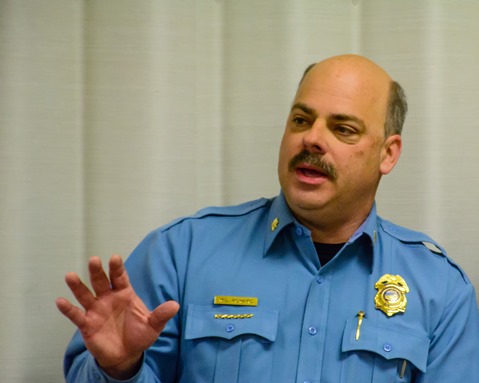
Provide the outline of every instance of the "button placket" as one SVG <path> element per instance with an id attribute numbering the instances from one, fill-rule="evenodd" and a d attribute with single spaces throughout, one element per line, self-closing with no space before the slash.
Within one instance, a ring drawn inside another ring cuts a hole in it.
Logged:
<path id="1" fill-rule="evenodd" d="M 298 236 L 302 236 L 304 234 L 303 230 L 300 226 L 296 226 L 296 233 Z"/>

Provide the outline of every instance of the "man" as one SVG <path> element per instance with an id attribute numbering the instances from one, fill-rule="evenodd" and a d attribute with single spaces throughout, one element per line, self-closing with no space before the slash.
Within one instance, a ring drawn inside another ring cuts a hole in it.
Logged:
<path id="1" fill-rule="evenodd" d="M 401 131 L 407 107 L 402 90 L 385 71 L 367 59 L 356 55 L 344 55 L 325 60 L 308 68 L 302 79 L 289 114 L 280 150 L 278 170 L 282 193 L 276 198 L 259 200 L 233 207 L 209 208 L 160 228 L 148 235 L 127 260 L 125 269 L 119 256 L 110 258 L 108 279 L 97 257 L 88 262 L 93 293 L 72 272 L 65 277 L 67 283 L 84 310 L 77 308 L 63 298 L 57 299 L 57 306 L 79 329 L 66 351 L 65 370 L 68 382 L 160 382 L 164 383 L 295 382 L 407 382 L 426 383 L 479 382 L 479 318 L 473 286 L 464 274 L 428 236 L 397 226 L 376 216 L 374 200 L 380 177 L 392 171 L 401 153 Z"/>

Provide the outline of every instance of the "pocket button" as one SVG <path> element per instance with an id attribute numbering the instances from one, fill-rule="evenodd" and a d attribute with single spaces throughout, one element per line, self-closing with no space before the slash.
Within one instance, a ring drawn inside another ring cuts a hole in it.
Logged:
<path id="1" fill-rule="evenodd" d="M 388 352 L 392 351 L 392 345 L 388 343 L 385 343 L 383 346 L 383 350 L 386 352 Z"/>

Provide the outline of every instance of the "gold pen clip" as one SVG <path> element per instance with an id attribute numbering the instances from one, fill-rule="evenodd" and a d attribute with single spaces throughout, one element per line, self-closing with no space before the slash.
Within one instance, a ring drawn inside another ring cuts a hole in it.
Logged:
<path id="1" fill-rule="evenodd" d="M 356 332 L 355 340 L 358 341 L 360 336 L 360 330 L 363 319 L 365 316 L 365 315 L 364 311 L 359 311 L 357 315 L 358 319 L 357 327 Z"/>
<path id="2" fill-rule="evenodd" d="M 400 373 L 400 378 L 403 379 L 406 371 L 407 364 L 407 360 L 403 360 L 403 361 Z"/>

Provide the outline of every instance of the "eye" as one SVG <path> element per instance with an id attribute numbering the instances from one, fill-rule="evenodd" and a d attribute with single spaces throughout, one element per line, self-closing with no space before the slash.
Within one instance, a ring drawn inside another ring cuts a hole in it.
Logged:
<path id="1" fill-rule="evenodd" d="M 353 135 L 357 133 L 356 130 L 349 126 L 345 125 L 338 125 L 337 127 L 336 125 L 335 131 L 339 134 L 345 136 L 349 136 Z"/>
<path id="2" fill-rule="evenodd" d="M 296 116 L 292 118 L 293 129 L 300 130 L 304 130 L 309 128 L 311 124 L 310 124 L 309 120 L 302 116 Z"/>
<path id="3" fill-rule="evenodd" d="M 297 125 L 301 125 L 299 126 L 307 124 L 306 118 L 305 120 L 303 117 L 296 117 L 291 120 Z"/>

